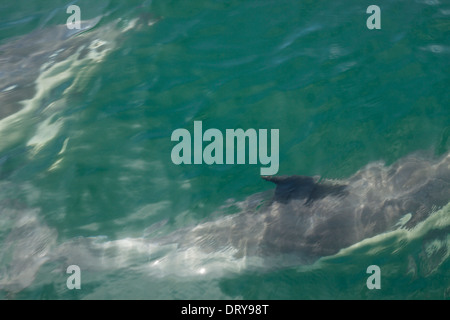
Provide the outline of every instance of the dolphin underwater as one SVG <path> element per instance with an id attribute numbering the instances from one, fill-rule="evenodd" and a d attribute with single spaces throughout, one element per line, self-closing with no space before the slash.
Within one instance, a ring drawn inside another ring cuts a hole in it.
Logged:
<path id="1" fill-rule="evenodd" d="M 400 227 L 411 229 L 424 220 L 437 209 L 449 203 L 450 199 L 450 152 L 438 160 L 430 160 L 420 156 L 410 155 L 387 167 L 381 162 L 371 163 L 346 180 L 321 180 L 317 177 L 299 176 L 262 176 L 276 185 L 272 199 L 256 211 L 254 206 L 235 215 L 231 215 L 221 219 L 201 224 L 186 232 L 170 236 L 160 243 L 176 241 L 180 247 L 198 246 L 207 252 L 212 252 L 226 248 L 234 248 L 238 256 L 257 256 L 267 258 L 286 254 L 296 257 L 298 263 L 311 264 L 322 257 L 333 255 L 346 248 L 363 240 Z"/>
<path id="2" fill-rule="evenodd" d="M 109 240 L 104 237 L 80 237 L 58 244 L 56 231 L 45 224 L 40 217 L 39 210 L 13 205 L 0 205 L 0 215 L 9 222 L 0 226 L 0 235 L 5 234 L 5 242 L 0 250 L 0 289 L 18 292 L 32 283 L 40 267 L 45 263 L 55 261 L 65 261 L 65 265 L 76 264 L 83 268 L 126 268 L 135 263 L 136 256 L 145 258 L 155 266 L 162 254 L 168 260 L 183 257 L 169 252 L 187 252 L 193 248 L 208 255 L 219 252 L 232 252 L 233 257 L 260 257 L 267 262 L 278 256 L 288 255 L 295 258 L 296 263 L 311 264 L 323 257 L 332 255 L 360 241 L 397 228 L 414 228 L 437 209 L 450 202 L 450 152 L 436 160 L 416 155 L 410 155 L 389 166 L 379 162 L 370 163 L 347 179 L 335 180 L 304 176 L 266 176 L 262 178 L 276 185 L 274 190 L 250 196 L 246 199 L 234 204 L 240 209 L 238 213 L 226 216 L 191 227 L 187 227 L 161 237 L 144 237 Z M 60 78 L 60 66 L 73 66 L 62 64 L 70 59 L 79 61 L 96 54 L 101 59 L 102 55 L 112 49 L 118 36 L 136 24 L 136 20 L 121 30 L 116 27 L 117 21 L 103 26 L 98 26 L 100 18 L 82 22 L 81 30 L 70 30 L 64 25 L 37 31 L 0 45 L 0 122 L 24 109 L 23 102 L 31 98 L 40 90 L 35 81 L 44 73 L 51 72 Z M 183 268 L 187 260 L 181 259 Z M 6 160 L 2 158 L 0 164 Z"/>
<path id="3" fill-rule="evenodd" d="M 276 267 L 313 264 L 321 258 L 330 256 L 365 239 L 400 228 L 412 230 L 436 211 L 450 202 L 450 152 L 436 160 L 412 154 L 387 167 L 383 162 L 372 162 L 347 179 L 335 180 L 304 176 L 264 176 L 263 179 L 275 184 L 277 188 L 252 195 L 242 200 L 222 207 L 236 206 L 240 212 L 160 235 L 156 231 L 154 236 L 128 237 L 110 240 L 106 236 L 78 237 L 58 243 L 56 231 L 39 218 L 39 209 L 23 208 L 15 204 L 4 207 L 0 204 L 0 213 L 8 219 L 0 227 L 0 232 L 5 240 L 0 250 L 0 290 L 13 294 L 32 284 L 41 266 L 46 263 L 66 267 L 73 264 L 78 265 L 83 270 L 98 270 L 102 272 L 121 269 L 156 276 L 166 275 L 189 276 L 202 275 L 219 276 L 228 271 L 251 267 Z M 13 226 L 9 231 L 3 228 Z"/>
<path id="4" fill-rule="evenodd" d="M 123 44 L 131 30 L 139 30 L 151 26 L 161 19 L 148 14 L 130 14 L 128 18 L 105 19 L 111 13 L 106 13 L 93 19 L 81 22 L 81 29 L 70 29 L 65 25 L 55 25 L 35 30 L 25 35 L 3 40 L 0 48 L 0 152 L 8 149 L 25 139 L 29 139 L 26 146 L 34 148 L 33 154 L 39 152 L 46 143 L 53 139 L 64 125 L 72 113 L 73 99 L 82 95 L 91 96 L 101 87 L 102 79 L 95 77 L 96 71 L 101 67 L 107 56 L 117 48 L 123 48 Z"/>
<path id="5" fill-rule="evenodd" d="M 101 25 L 102 16 L 80 22 L 80 29 L 70 29 L 64 24 L 35 30 L 28 34 L 11 39 L 7 39 L 5 44 L 0 45 L 0 120 L 20 111 L 24 106 L 23 101 L 30 99 L 39 91 L 35 82 L 42 73 L 73 57 L 77 60 L 99 60 L 92 57 L 97 56 L 102 57 L 114 47 L 120 35 L 134 28 L 141 28 L 144 24 L 151 26 L 159 20 L 149 15 L 140 14 L 137 18 L 127 21 L 119 19 Z M 71 66 L 66 65 L 53 72 L 57 73 Z"/>
<path id="6" fill-rule="evenodd" d="M 35 82 L 41 71 L 66 58 L 75 53 L 86 40 L 86 36 L 80 37 L 76 36 L 95 27 L 100 19 L 100 18 L 81 22 L 81 29 L 69 29 L 64 25 L 59 25 L 49 28 L 36 30 L 24 36 L 13 39 L 0 46 L 0 120 L 19 111 L 23 106 L 20 102 L 24 100 L 29 99 L 36 93 Z"/>

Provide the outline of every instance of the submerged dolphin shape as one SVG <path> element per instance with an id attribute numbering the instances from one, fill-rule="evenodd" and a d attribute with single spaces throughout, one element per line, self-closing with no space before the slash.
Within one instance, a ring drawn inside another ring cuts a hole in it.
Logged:
<path id="1" fill-rule="evenodd" d="M 122 44 L 130 30 L 139 30 L 151 25 L 158 20 L 150 16 L 142 15 L 131 18 L 103 19 L 109 13 L 87 21 L 81 22 L 81 29 L 68 29 L 66 25 L 58 25 L 36 30 L 26 35 L 12 39 L 6 39 L 0 46 L 0 138 L 0 152 L 8 149 L 25 139 L 29 139 L 26 145 L 33 148 L 33 153 L 37 153 L 47 143 L 55 137 L 72 112 L 68 112 L 70 107 L 73 103 L 72 97 L 91 96 L 100 88 L 102 79 L 95 79 L 95 74 L 111 52 L 118 48 L 122 48 Z"/>
<path id="2" fill-rule="evenodd" d="M 111 50 L 119 35 L 133 28 L 139 28 L 145 24 L 149 26 L 158 20 L 149 15 L 141 15 L 125 24 L 120 19 L 101 25 L 102 16 L 80 22 L 80 29 L 70 29 L 64 24 L 36 30 L 23 36 L 10 39 L 0 46 L 0 120 L 20 111 L 23 107 L 23 101 L 30 99 L 35 95 L 37 90 L 35 81 L 41 73 L 74 55 L 79 60 L 89 56 L 90 52 L 106 52 Z M 62 72 L 65 68 L 61 68 L 55 72 Z"/>
<path id="3" fill-rule="evenodd" d="M 77 37 L 76 36 L 95 27 L 101 18 L 97 18 L 87 21 L 81 22 L 81 29 L 68 29 L 66 25 L 60 25 L 49 28 L 34 31 L 24 36 L 11 40 L 0 46 L 0 120 L 18 111 L 22 108 L 21 101 L 31 98 L 36 93 L 35 82 L 43 68 L 48 68 L 53 64 L 64 59 L 73 54 L 79 49 L 81 45 L 87 41 L 85 36 Z"/>
<path id="4" fill-rule="evenodd" d="M 411 229 L 425 219 L 436 209 L 445 205 L 450 201 L 450 153 L 436 161 L 428 160 L 420 157 L 410 156 L 400 160 L 389 167 L 380 162 L 370 164 L 345 180 L 326 180 L 319 181 L 319 177 L 295 176 L 264 176 L 265 180 L 275 183 L 276 187 L 272 199 L 258 210 L 245 210 L 241 213 L 199 225 L 186 232 L 171 236 L 163 242 L 176 240 L 181 248 L 194 245 L 210 252 L 230 247 L 238 250 L 239 255 L 253 255 L 265 257 L 287 254 L 298 257 L 302 263 L 313 263 L 321 257 L 331 255 L 362 240 L 399 227 Z"/>
<path id="5" fill-rule="evenodd" d="M 438 159 L 433 160 L 411 155 L 387 167 L 381 162 L 371 163 L 346 180 L 320 180 L 316 177 L 294 176 L 271 176 L 262 178 L 276 184 L 275 192 L 258 193 L 234 204 L 241 211 L 192 227 L 188 227 L 160 237 L 127 237 L 122 239 L 110 240 L 102 236 L 73 238 L 57 245 L 57 233 L 39 218 L 39 209 L 17 209 L 16 205 L 3 208 L 0 201 L 0 213 L 11 221 L 4 224 L 13 226 L 0 251 L 0 291 L 18 292 L 32 283 L 41 265 L 48 262 L 60 262 L 63 268 L 73 264 L 78 265 L 83 270 L 111 270 L 115 269 L 138 270 L 158 276 L 166 274 L 187 275 L 221 274 L 221 270 L 238 270 L 242 267 L 261 266 L 282 266 L 314 263 L 321 257 L 332 255 L 365 239 L 399 228 L 412 229 L 438 209 L 450 202 L 450 152 Z M 0 224 L 0 233 L 5 231 Z"/>

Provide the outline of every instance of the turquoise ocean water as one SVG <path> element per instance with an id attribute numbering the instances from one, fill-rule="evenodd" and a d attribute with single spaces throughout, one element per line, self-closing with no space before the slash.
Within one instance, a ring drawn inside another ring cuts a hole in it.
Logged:
<path id="1" fill-rule="evenodd" d="M 260 165 L 173 165 L 171 133 L 179 127 L 193 132 L 193 122 L 202 121 L 204 129 L 279 129 L 279 174 L 317 175 L 332 179 L 345 179 L 373 161 L 384 161 L 388 165 L 413 152 L 423 152 L 434 158 L 450 151 L 450 0 L 386 1 L 233 0 L 151 1 L 1 1 L 0 7 L 0 109 L 11 109 L 21 100 L 21 112 L 0 119 L 0 298 L 15 299 L 450 299 L 450 207 L 439 208 L 416 229 L 391 231 L 359 243 L 313 265 L 250 266 L 248 261 L 223 252 L 203 255 L 195 250 L 178 251 L 149 245 L 153 238 L 166 236 L 183 229 L 239 212 L 239 204 L 248 204 L 252 195 L 273 190 L 273 186 L 260 178 Z M 96 19 L 96 27 L 69 38 L 59 38 L 52 33 L 66 23 L 68 4 L 79 5 L 82 20 Z M 78 264 L 81 270 L 81 290 L 69 290 L 66 285 L 68 264 Z M 381 268 L 381 290 L 368 290 L 366 267 L 376 264 Z M 374 4 L 381 8 L 381 30 L 368 30 L 366 7 Z M 16 43 L 14 59 L 8 57 L 10 43 Z"/>

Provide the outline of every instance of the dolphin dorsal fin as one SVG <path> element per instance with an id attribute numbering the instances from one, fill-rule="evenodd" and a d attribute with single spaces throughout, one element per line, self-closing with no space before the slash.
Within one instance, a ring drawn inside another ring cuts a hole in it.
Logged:
<path id="1" fill-rule="evenodd" d="M 276 187 L 273 201 L 277 202 L 286 203 L 291 200 L 297 199 L 298 200 L 305 200 L 304 204 L 308 205 L 317 200 L 328 196 L 337 197 L 343 197 L 348 195 L 347 185 L 342 183 L 329 181 L 321 182 L 323 180 L 318 176 L 313 177 L 293 175 L 294 176 L 262 176 L 262 179 L 275 183 Z"/>
<path id="2" fill-rule="evenodd" d="M 317 180 L 313 177 L 305 176 L 294 175 L 292 176 L 261 176 L 264 180 L 272 182 L 276 184 L 276 187 L 274 196 L 273 201 L 284 203 L 294 199 L 303 199 L 306 201 L 310 198 L 315 188 Z"/>

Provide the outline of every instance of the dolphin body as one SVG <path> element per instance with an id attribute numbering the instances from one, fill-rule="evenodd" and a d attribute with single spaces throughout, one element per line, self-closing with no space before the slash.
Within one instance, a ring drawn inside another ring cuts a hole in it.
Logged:
<path id="1" fill-rule="evenodd" d="M 91 79 L 95 78 L 96 71 L 101 67 L 107 56 L 117 48 L 121 48 L 130 30 L 138 30 L 151 26 L 161 18 L 155 18 L 148 14 L 131 15 L 127 18 L 107 19 L 109 12 L 93 19 L 81 22 L 81 29 L 70 29 L 65 25 L 58 25 L 36 30 L 26 35 L 4 40 L 0 47 L 0 152 L 9 149 L 28 138 L 27 147 L 33 147 L 33 153 L 39 152 L 45 144 L 54 138 L 70 116 L 68 109 L 72 104 L 70 99 L 81 94 L 92 95 L 101 86 L 101 79 L 96 79 L 93 86 L 89 86 Z"/>
<path id="2" fill-rule="evenodd" d="M 24 106 L 23 101 L 30 99 L 37 93 L 36 82 L 39 75 L 75 55 L 77 60 L 87 59 L 92 52 L 97 54 L 109 52 L 115 45 L 119 35 L 131 29 L 140 28 L 145 24 L 150 26 L 159 20 L 149 15 L 142 15 L 125 23 L 120 19 L 101 25 L 102 16 L 80 22 L 80 29 L 70 29 L 64 24 L 36 30 L 26 35 L 7 40 L 4 44 L 0 45 L 0 120 L 20 111 Z M 55 73 L 63 71 L 64 67 L 54 71 Z"/>
<path id="3" fill-rule="evenodd" d="M 35 81 L 43 69 L 48 69 L 54 64 L 63 60 L 72 55 L 87 41 L 87 37 L 80 34 L 91 29 L 96 26 L 100 18 L 96 18 L 88 21 L 82 21 L 80 29 L 70 29 L 65 25 L 60 25 L 34 31 L 24 36 L 11 40 L 0 46 L 0 120 L 21 110 L 22 106 L 21 101 L 32 98 L 36 92 Z"/>
<path id="4" fill-rule="evenodd" d="M 241 212 L 177 231 L 161 238 L 129 238 L 109 241 L 103 237 L 76 238 L 57 245 L 57 233 L 39 219 L 38 210 L 18 208 L 0 210 L 3 217 L 7 216 L 13 229 L 0 230 L 6 235 L 4 245 L 0 250 L 0 289 L 18 292 L 32 283 L 41 265 L 50 261 L 66 261 L 65 265 L 77 264 L 83 268 L 125 268 L 133 264 L 136 258 L 132 251 L 137 251 L 137 256 L 161 255 L 172 258 L 168 251 L 158 251 L 160 247 L 175 247 L 177 252 L 183 252 L 195 248 L 207 254 L 230 251 L 237 257 L 262 257 L 266 262 L 277 256 L 288 255 L 296 258 L 296 262 L 307 264 L 313 263 L 321 257 L 332 255 L 364 239 L 401 227 L 411 229 L 428 217 L 434 210 L 447 204 L 450 200 L 450 152 L 438 159 L 434 160 L 415 155 L 408 156 L 387 167 L 381 162 L 371 163 L 346 180 L 332 180 L 303 176 L 264 176 L 265 180 L 275 183 L 276 187 L 270 200 L 265 203 L 268 193 L 256 194 L 236 204 Z M 0 46 L 0 121 L 23 109 L 22 101 L 32 98 L 37 90 L 35 80 L 43 73 L 74 57 L 79 60 L 93 52 L 109 51 L 118 35 L 115 23 L 97 27 L 99 18 L 82 23 L 81 30 L 70 30 L 64 25 L 33 32 L 28 35 L 8 42 Z"/>
<path id="5" fill-rule="evenodd" d="M 400 227 L 412 229 L 436 210 L 450 202 L 450 153 L 437 160 L 431 160 L 411 155 L 387 167 L 381 162 L 371 163 L 346 180 L 321 180 L 317 177 L 299 176 L 266 176 L 262 179 L 275 183 L 276 187 L 272 199 L 256 211 L 254 206 L 234 215 L 199 225 L 185 232 L 180 232 L 165 239 L 160 243 L 177 242 L 179 247 L 184 248 L 195 245 L 208 252 L 213 252 L 227 248 L 234 248 L 238 256 L 257 256 L 266 258 L 283 255 L 295 256 L 298 262 L 305 264 L 312 264 L 321 257 L 333 255 L 341 250 L 365 239 Z"/>
<path id="6" fill-rule="evenodd" d="M 73 238 L 58 244 L 56 231 L 46 225 L 39 217 L 39 209 L 17 209 L 17 205 L 10 205 L 3 208 L 0 201 L 0 212 L 8 221 L 0 226 L 0 234 L 6 234 L 0 253 L 0 289 L 13 294 L 32 284 L 41 265 L 55 262 L 65 268 L 73 263 L 83 270 L 110 271 L 120 269 L 158 276 L 172 274 L 179 276 L 216 275 L 228 270 L 239 270 L 243 267 L 274 267 L 312 264 L 322 257 L 330 256 L 365 239 L 400 228 L 412 229 L 450 201 L 450 152 L 438 159 L 433 160 L 413 155 L 406 157 L 387 167 L 381 162 L 371 163 L 346 180 L 330 180 L 304 176 L 266 176 L 262 178 L 276 184 L 275 190 L 255 194 L 242 201 L 233 203 L 241 211 L 192 227 L 187 227 L 164 236 L 127 237 L 122 239 L 110 240 L 105 236 Z M 13 225 L 9 232 L 1 229 Z"/>

